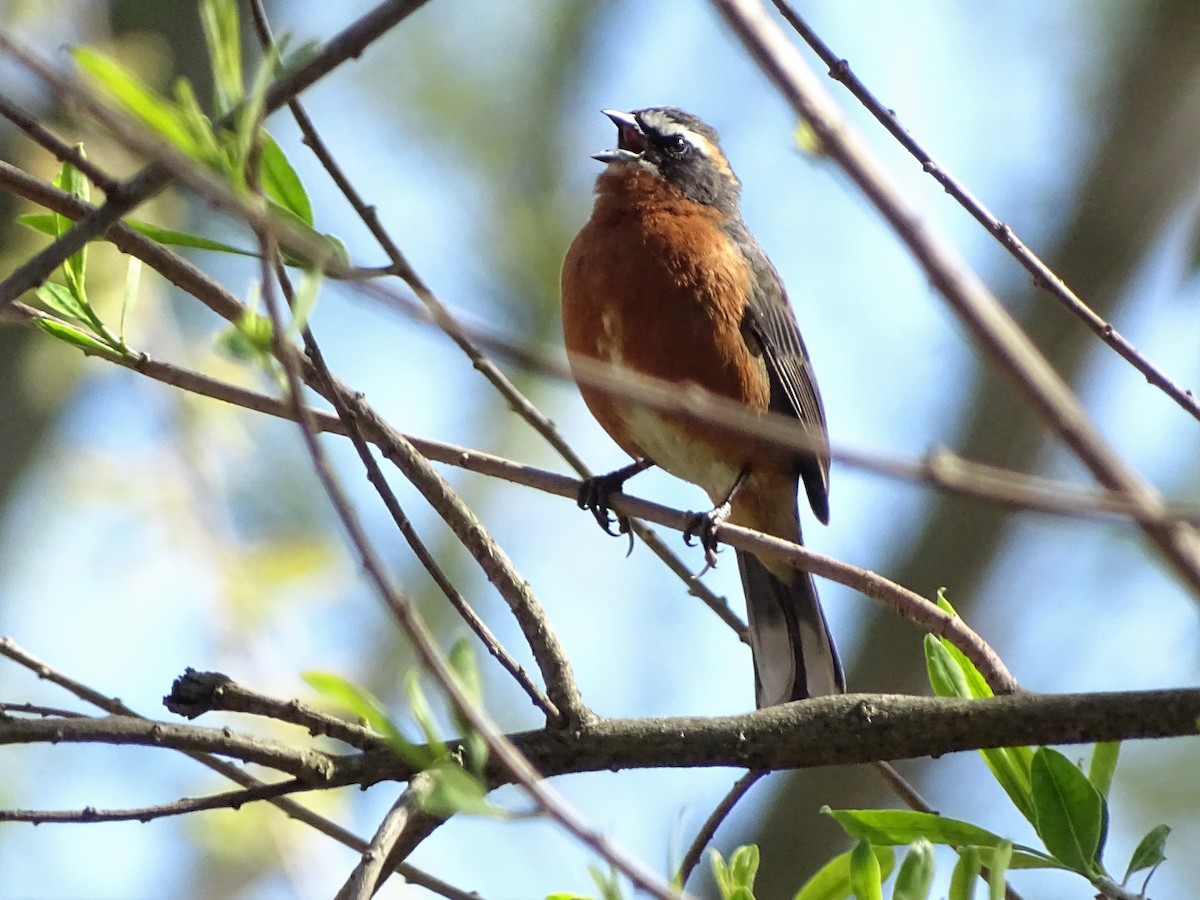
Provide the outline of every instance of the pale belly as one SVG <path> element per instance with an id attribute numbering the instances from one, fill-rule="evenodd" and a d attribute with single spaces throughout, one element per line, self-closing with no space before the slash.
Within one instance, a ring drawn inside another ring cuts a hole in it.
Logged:
<path id="1" fill-rule="evenodd" d="M 706 441 L 696 439 L 694 427 L 690 429 L 662 418 L 660 413 L 644 407 L 632 406 L 621 410 L 628 433 L 649 459 L 669 473 L 703 488 L 715 506 L 725 501 L 739 474 L 741 467 L 720 459 Z"/>

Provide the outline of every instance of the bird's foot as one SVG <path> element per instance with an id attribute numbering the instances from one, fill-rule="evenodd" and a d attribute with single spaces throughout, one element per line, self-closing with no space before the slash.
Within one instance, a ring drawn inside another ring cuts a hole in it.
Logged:
<path id="1" fill-rule="evenodd" d="M 705 557 L 705 567 L 694 577 L 698 578 L 717 565 L 718 539 L 717 533 L 721 524 L 727 520 L 731 511 L 731 503 L 728 501 L 706 512 L 693 514 L 691 520 L 684 531 L 684 542 L 691 547 L 694 539 L 703 548 Z"/>
<path id="2" fill-rule="evenodd" d="M 597 522 L 606 533 L 612 536 L 628 535 L 629 547 L 627 555 L 633 551 L 633 535 L 628 517 L 622 514 L 614 514 L 609 505 L 610 496 L 620 493 L 625 481 L 652 465 L 648 460 L 640 460 L 632 464 L 607 474 L 583 479 L 577 497 L 577 503 L 580 508 L 590 511 Z"/>

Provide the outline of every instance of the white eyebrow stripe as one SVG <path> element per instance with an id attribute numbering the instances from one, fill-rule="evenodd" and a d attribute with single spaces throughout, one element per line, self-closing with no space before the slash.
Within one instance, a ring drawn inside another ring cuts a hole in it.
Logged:
<path id="1" fill-rule="evenodd" d="M 679 123 L 665 119 L 662 124 L 656 127 L 663 133 L 682 136 L 686 140 L 699 152 L 710 161 L 727 177 L 736 180 L 728 161 L 717 145 L 701 134 Z"/>

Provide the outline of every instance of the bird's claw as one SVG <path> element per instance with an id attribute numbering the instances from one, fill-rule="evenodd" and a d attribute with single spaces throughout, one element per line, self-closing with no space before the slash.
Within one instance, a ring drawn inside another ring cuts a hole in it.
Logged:
<path id="1" fill-rule="evenodd" d="M 707 512 L 694 514 L 683 533 L 685 543 L 689 546 L 693 546 L 693 539 L 704 551 L 705 567 L 694 577 L 698 578 L 717 565 L 718 540 L 717 533 L 719 527 L 730 515 L 730 503 L 725 503 Z"/>
<path id="2" fill-rule="evenodd" d="M 619 492 L 625 478 L 615 479 L 608 476 L 598 476 L 582 480 L 577 499 L 578 506 L 591 512 L 596 521 L 607 534 L 616 537 L 627 535 L 629 540 L 627 556 L 632 553 L 634 540 L 629 518 L 621 514 L 614 514 L 608 504 L 611 493 Z"/>

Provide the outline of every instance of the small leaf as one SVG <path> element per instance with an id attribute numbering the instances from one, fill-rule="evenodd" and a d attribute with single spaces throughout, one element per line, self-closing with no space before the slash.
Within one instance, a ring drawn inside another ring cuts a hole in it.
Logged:
<path id="1" fill-rule="evenodd" d="M 75 295 L 83 306 L 87 307 L 85 288 L 86 268 L 86 244 L 63 261 L 63 271 L 67 286 Z M 52 184 L 61 190 L 86 202 L 90 201 L 90 185 L 87 179 L 75 166 L 65 161 Z M 73 221 L 59 214 L 54 214 L 55 237 L 61 237 L 75 225 Z M 75 148 L 82 156 L 83 144 L 76 144 Z"/>
<path id="2" fill-rule="evenodd" d="M 850 879 L 850 851 L 836 856 L 819 869 L 801 888 L 794 896 L 792 900 L 845 900 L 852 895 Z M 894 866 L 894 854 L 890 847 L 873 846 L 872 850 L 879 864 L 882 881 L 889 877 Z"/>
<path id="3" fill-rule="evenodd" d="M 294 335 L 301 333 L 307 325 L 309 317 L 315 307 L 323 279 L 320 271 L 316 269 L 306 269 L 300 280 L 294 295 L 289 326 L 290 333 Z"/>
<path id="4" fill-rule="evenodd" d="M 893 889 L 892 900 L 927 900 L 931 889 L 935 870 L 935 860 L 933 844 L 922 838 L 912 843 L 900 866 Z"/>
<path id="5" fill-rule="evenodd" d="M 964 821 L 947 818 L 936 814 L 904 810 L 831 810 L 825 807 L 822 811 L 833 817 L 852 838 L 878 845 L 907 845 L 922 837 L 933 843 L 957 848 L 972 845 L 995 847 L 1004 839 L 999 836 Z"/>
<path id="6" fill-rule="evenodd" d="M 728 897 L 733 888 L 730 879 L 728 866 L 720 852 L 714 848 L 710 848 L 710 861 L 714 880 L 722 897 Z"/>
<path id="7" fill-rule="evenodd" d="M 240 248 L 193 234 L 166 229 L 140 221 L 125 219 L 123 223 L 149 238 L 165 245 L 222 252 L 250 257 L 258 257 L 257 252 Z"/>
<path id="8" fill-rule="evenodd" d="M 1150 830 L 1139 843 L 1134 851 L 1124 878 L 1123 883 L 1127 882 L 1132 875 L 1139 871 L 1159 865 L 1165 860 L 1165 844 L 1172 828 L 1165 824 L 1159 824 Z"/>
<path id="9" fill-rule="evenodd" d="M 948 900 L 971 900 L 974 882 L 980 871 L 981 862 L 977 847 L 967 847 L 960 850 L 959 859 L 952 873 L 948 894 Z"/>
<path id="10" fill-rule="evenodd" d="M 731 856 L 729 863 L 729 875 L 731 884 L 736 888 L 744 888 L 752 891 L 759 866 L 760 858 L 759 848 L 752 844 L 738 847 Z"/>
<path id="11" fill-rule="evenodd" d="M 426 771 L 433 777 L 429 793 L 422 798 L 422 808 L 434 815 L 445 818 L 457 814 L 463 814 L 503 819 L 511 818 L 511 814 L 505 809 L 487 801 L 487 789 L 483 782 L 457 765 L 448 761 L 437 764 Z"/>
<path id="12" fill-rule="evenodd" d="M 924 645 L 927 671 L 931 686 L 938 696 L 978 699 L 993 696 L 992 691 L 976 668 L 950 641 L 926 634 Z M 1032 751 L 1027 747 L 989 748 L 980 751 L 990 771 L 1021 813 L 1032 822 L 1033 810 L 1030 788 L 1029 768 L 1032 760 Z M 951 615 L 957 615 L 940 590 L 937 604 Z"/>
<path id="13" fill-rule="evenodd" d="M 231 169 L 230 155 L 222 146 L 210 118 L 205 114 L 196 97 L 191 83 L 184 79 L 178 79 L 174 85 L 175 109 L 176 116 L 182 128 L 186 130 L 195 149 L 190 153 L 194 158 L 220 173 L 229 173 Z M 236 171 L 233 175 L 241 175 Z"/>
<path id="14" fill-rule="evenodd" d="M 1120 751 L 1120 742 L 1097 743 L 1094 747 L 1088 773 L 1088 778 L 1096 789 L 1103 797 L 1107 798 L 1109 793 L 1117 765 Z"/>
<path id="15" fill-rule="evenodd" d="M 850 884 L 856 900 L 883 900 L 882 891 L 882 877 L 880 867 L 869 843 L 861 840 L 852 850 L 850 856 Z"/>
<path id="16" fill-rule="evenodd" d="M 1103 848 L 1107 815 L 1105 800 L 1083 773 L 1065 756 L 1052 748 L 1042 747 L 1034 755 L 1031 772 L 1032 794 L 1036 817 L 1035 826 L 1039 836 L 1051 854 L 1070 868 L 1086 876 L 1101 872 L 1098 861 Z"/>
<path id="17" fill-rule="evenodd" d="M 33 230 L 51 236 L 59 237 L 56 225 L 58 219 L 65 218 L 53 213 L 29 213 L 16 216 L 17 222 Z"/>
<path id="18" fill-rule="evenodd" d="M 311 229 L 314 223 L 313 212 L 309 198 L 299 177 L 276 141 L 267 132 L 261 131 L 260 179 L 263 190 L 278 206 L 290 212 Z"/>
<path id="19" fill-rule="evenodd" d="M 64 323 L 49 319 L 37 318 L 35 323 L 40 329 L 56 338 L 79 347 L 87 351 L 100 351 L 106 353 L 112 353 L 113 349 L 90 336 Z"/>
<path id="20" fill-rule="evenodd" d="M 931 634 L 926 634 L 924 644 L 927 673 L 931 686 L 937 696 L 970 699 L 972 695 L 965 673 L 960 665 L 941 640 Z"/>
<path id="21" fill-rule="evenodd" d="M 600 891 L 600 900 L 622 900 L 619 874 L 615 867 L 610 865 L 607 873 L 595 865 L 589 865 L 588 870 L 590 876 Z"/>
<path id="22" fill-rule="evenodd" d="M 466 639 L 459 639 L 453 646 L 449 655 L 449 665 L 469 705 L 477 707 L 483 702 L 482 683 L 470 644 Z M 477 774 L 481 774 L 486 764 L 489 753 L 487 742 L 474 728 L 470 721 L 452 705 L 450 710 L 455 726 L 459 731 L 463 745 L 465 758 L 469 768 Z"/>
<path id="23" fill-rule="evenodd" d="M 420 683 L 419 673 L 415 670 L 409 670 L 404 676 L 404 685 L 409 703 L 409 713 L 422 732 L 434 758 L 442 758 L 448 756 L 448 750 L 438 734 L 438 729 L 433 717 L 432 711 Z"/>
<path id="24" fill-rule="evenodd" d="M 265 369 L 270 369 L 273 363 L 272 328 L 270 320 L 246 309 L 237 323 L 220 332 L 216 338 L 217 347 L 232 358 L 254 363 Z"/>
<path id="25" fill-rule="evenodd" d="M 65 318 L 90 326 L 91 322 L 88 312 L 73 292 L 65 285 L 54 282 L 45 282 L 35 290 L 35 297 L 44 304 L 47 308 Z"/>
<path id="26" fill-rule="evenodd" d="M 128 316 L 136 302 L 139 288 L 142 268 L 142 261 L 136 257 L 130 256 L 128 264 L 119 323 L 119 339 L 123 347 L 126 343 L 126 324 Z"/>
<path id="27" fill-rule="evenodd" d="M 807 120 L 801 119 L 796 126 L 793 132 L 793 140 L 798 150 L 809 156 L 820 156 L 825 154 L 822 142 L 815 131 Z"/>
<path id="28" fill-rule="evenodd" d="M 311 671 L 301 675 L 307 684 L 324 697 L 363 721 L 386 741 L 393 750 L 409 765 L 422 770 L 428 767 L 434 759 L 427 749 L 411 743 L 402 735 L 385 712 L 381 703 L 370 692 L 335 674 L 327 672 Z"/>
<path id="29" fill-rule="evenodd" d="M 203 158 L 191 134 L 181 121 L 175 108 L 149 88 L 120 63 L 95 51 L 81 47 L 73 50 L 73 56 L 80 68 L 89 75 L 92 83 L 104 91 L 125 110 L 183 152 L 194 158 Z"/>
<path id="30" fill-rule="evenodd" d="M 1009 841 L 1005 841 L 999 846 L 993 849 L 987 862 L 988 870 L 989 900 L 1004 900 L 1006 893 L 1006 880 L 1013 854 L 1013 844 Z"/>
<path id="31" fill-rule="evenodd" d="M 218 115 L 223 116 L 235 107 L 242 99 L 243 87 L 241 60 L 240 24 L 237 5 L 233 0 L 203 0 L 200 7 L 200 16 L 209 58 Z"/>

